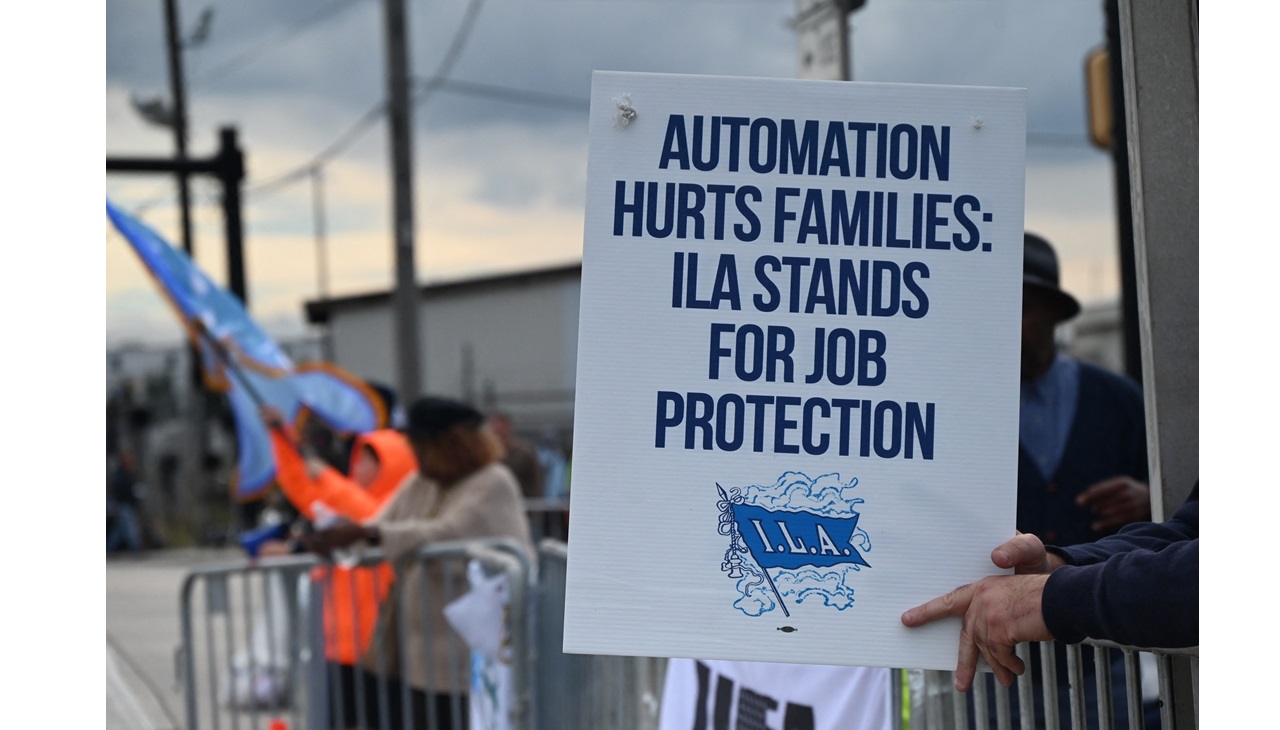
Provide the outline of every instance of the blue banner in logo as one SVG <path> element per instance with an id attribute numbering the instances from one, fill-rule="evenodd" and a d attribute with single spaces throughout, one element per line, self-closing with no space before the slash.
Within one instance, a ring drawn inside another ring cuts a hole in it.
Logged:
<path id="1" fill-rule="evenodd" d="M 827 567 L 844 564 L 869 565 L 851 542 L 859 517 L 856 512 L 850 517 L 831 517 L 805 512 L 771 511 L 760 507 L 734 503 L 732 509 L 738 532 L 752 556 L 761 568 L 775 568 L 794 569 L 804 566 Z"/>

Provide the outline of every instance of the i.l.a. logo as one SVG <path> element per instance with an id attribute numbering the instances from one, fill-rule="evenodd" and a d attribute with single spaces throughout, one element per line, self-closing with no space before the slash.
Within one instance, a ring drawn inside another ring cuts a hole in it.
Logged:
<path id="1" fill-rule="evenodd" d="M 735 581 L 740 596 L 732 605 L 747 615 L 759 616 L 780 608 L 785 616 L 791 615 L 787 600 L 799 604 L 813 599 L 837 610 L 846 610 L 854 604 L 853 578 L 861 569 L 871 567 L 862 553 L 871 551 L 871 537 L 859 525 L 860 513 L 854 509 L 865 501 L 853 494 L 859 480 L 842 481 L 839 474 L 826 474 L 813 479 L 800 472 L 787 472 L 773 485 L 725 489 L 718 484 L 719 533 L 731 539 L 720 569 Z"/>

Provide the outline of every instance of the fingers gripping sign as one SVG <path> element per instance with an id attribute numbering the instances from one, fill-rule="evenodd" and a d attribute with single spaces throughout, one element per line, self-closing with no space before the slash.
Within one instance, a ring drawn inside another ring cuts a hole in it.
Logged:
<path id="1" fill-rule="evenodd" d="M 914 627 L 950 617 L 962 617 L 956 674 L 956 689 L 963 692 L 970 688 L 977 669 L 977 662 L 980 654 L 1003 686 L 1010 687 L 1015 676 L 1025 672 L 1024 662 L 1015 655 L 1014 647 L 1020 642 L 1052 639 L 1041 614 L 1041 597 L 1048 574 L 1057 564 L 1057 558 L 1046 553 L 1042 544 L 1034 535 L 1019 535 L 993 551 L 992 560 L 999 568 L 1016 568 L 1019 574 L 988 577 L 974 583 L 967 584 L 905 612 L 901 619 L 905 626 Z"/>
<path id="2" fill-rule="evenodd" d="M 971 603 L 977 584 L 967 584 L 957 588 L 952 591 L 906 611 L 901 618 L 903 624 L 909 627 L 918 627 L 948 617 L 964 617 Z M 961 631 L 956 686 L 961 691 L 966 691 L 973 675 L 976 658 L 976 646 L 968 632 L 968 625 L 963 623 Z M 967 679 L 962 684 L 962 674 L 968 666 Z"/>
<path id="3" fill-rule="evenodd" d="M 991 560 L 996 566 L 1007 569 L 1012 568 L 1018 574 L 1048 573 L 1062 565 L 1062 561 L 1059 556 L 1047 552 L 1043 544 L 1039 538 L 1031 534 L 1018 533 L 1016 537 L 1003 544 L 992 552 Z"/>
<path id="4" fill-rule="evenodd" d="M 963 692 L 969 690 L 976 672 L 978 656 L 982 656 L 1003 686 L 1011 686 L 1015 675 L 1021 675 L 1026 667 L 1013 651 L 1016 644 L 1026 641 L 1048 640 L 1052 638 L 1045 626 L 1041 611 L 1040 600 L 1047 574 L 987 577 L 976 583 L 968 584 L 905 612 L 901 618 L 905 626 L 914 627 L 952 616 L 963 617 L 957 666 L 956 689 Z"/>

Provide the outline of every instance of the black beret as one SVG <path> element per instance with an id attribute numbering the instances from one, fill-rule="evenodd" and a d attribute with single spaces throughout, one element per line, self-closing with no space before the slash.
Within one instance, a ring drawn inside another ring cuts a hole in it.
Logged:
<path id="1" fill-rule="evenodd" d="M 447 398 L 432 396 L 423 396 L 412 403 L 407 416 L 406 434 L 411 438 L 416 439 L 432 438 L 457 425 L 473 427 L 479 426 L 484 420 L 484 416 L 473 407 L 465 403 Z"/>

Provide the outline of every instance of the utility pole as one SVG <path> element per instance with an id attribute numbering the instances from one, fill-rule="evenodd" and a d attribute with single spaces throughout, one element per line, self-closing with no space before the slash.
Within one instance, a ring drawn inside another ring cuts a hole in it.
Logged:
<path id="1" fill-rule="evenodd" d="M 184 446 L 184 481 L 190 490 L 194 486 L 196 494 L 188 496 L 200 497 L 203 490 L 203 463 L 207 439 L 205 395 L 198 348 L 193 344 L 189 350 L 191 378 L 191 389 L 188 404 L 189 425 Z M 187 159 L 187 115 L 181 38 L 176 0 L 164 0 L 165 21 L 172 108 L 172 123 L 175 145 L 175 158 Z M 188 172 L 179 169 L 176 173 L 180 209 L 181 231 L 181 244 L 184 252 L 195 261 L 190 211 L 190 189 Z"/>
<path id="2" fill-rule="evenodd" d="M 219 148 L 214 157 L 205 159 L 177 158 L 137 158 L 107 157 L 106 172 L 156 174 L 211 175 L 221 182 L 225 229 L 229 290 L 247 306 L 247 287 L 243 251 L 241 186 L 244 178 L 244 158 L 235 128 L 225 127 L 219 130 Z M 203 462 L 205 396 L 199 361 L 199 350 L 192 346 L 195 381 L 192 386 L 190 412 L 201 419 L 189 429 L 184 477 L 190 493 L 191 484 L 202 486 Z M 198 504 L 200 499 L 189 499 L 187 504 Z M 202 497 L 201 490 L 197 489 L 195 494 L 186 496 Z"/>
<path id="3" fill-rule="evenodd" d="M 852 81 L 851 51 L 848 25 L 848 18 L 851 13 L 864 5 L 866 0 L 796 0 L 796 15 L 791 22 L 797 33 L 799 57 L 799 78 L 806 79 Z"/>
<path id="4" fill-rule="evenodd" d="M 328 263 L 323 186 L 323 170 L 318 164 L 311 169 L 311 176 L 313 199 L 313 221 L 316 246 L 317 296 L 321 306 L 325 306 L 328 298 Z M 333 362 L 331 323 L 326 322 L 321 340 L 321 356 L 324 361 Z"/>
<path id="5" fill-rule="evenodd" d="M 183 69 L 182 42 L 179 32 L 179 22 L 176 0 L 165 0 L 165 16 L 172 108 L 176 159 L 187 159 L 187 129 L 188 125 L 185 92 L 185 78 Z M 190 214 L 190 190 L 188 174 L 184 171 L 177 171 L 177 177 L 181 217 L 181 240 L 184 252 L 190 256 L 194 255 Z"/>
<path id="6" fill-rule="evenodd" d="M 398 396 L 401 403 L 410 404 L 420 393 L 418 302 L 414 249 L 412 132 L 407 43 L 408 26 L 404 0 L 384 0 L 387 47 L 388 120 L 393 189 L 393 226 L 395 266 L 394 329 L 397 359 Z"/>

